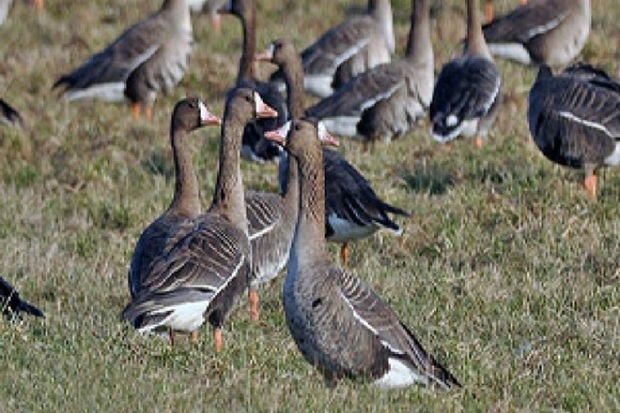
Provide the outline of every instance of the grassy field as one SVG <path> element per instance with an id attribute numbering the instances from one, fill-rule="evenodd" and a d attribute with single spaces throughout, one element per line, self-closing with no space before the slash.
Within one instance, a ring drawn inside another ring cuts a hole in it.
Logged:
<path id="1" fill-rule="evenodd" d="M 387 392 L 364 385 L 345 382 L 334 390 L 325 389 L 317 372 L 304 361 L 288 334 L 280 302 L 281 278 L 262 290 L 262 321 L 250 323 L 247 302 L 235 310 L 225 332 L 225 351 L 215 355 L 210 329 L 204 328 L 197 348 L 184 339 L 173 349 L 161 340 L 140 336 L 118 319 L 129 297 L 125 273 L 137 237 L 146 225 L 164 210 L 172 195 L 172 165 L 168 143 L 169 116 L 175 101 L 187 95 L 201 95 L 216 114 L 222 114 L 224 93 L 234 82 L 240 49 L 239 21 L 226 16 L 220 37 L 212 33 L 206 16 L 194 16 L 195 46 L 189 71 L 175 92 L 158 100 L 153 122 L 131 120 L 127 106 L 85 101 L 67 105 L 49 90 L 54 80 L 106 45 L 127 26 L 159 7 L 160 0 L 88 1 L 50 0 L 44 13 L 38 15 L 27 1 L 16 1 L 7 23 L 0 28 L 0 95 L 22 111 L 31 129 L 22 132 L 0 127 L 0 271 L 48 315 L 44 321 L 30 319 L 17 327 L 0 320 L 0 411 L 43 412 L 202 411 L 373 411 L 620 411 L 620 270 L 618 259 L 620 232 L 620 174 L 616 169 L 603 172 L 598 202 L 588 200 L 581 188 L 582 174 L 558 167 L 545 160 L 533 144 L 526 124 L 527 95 L 536 70 L 500 61 L 505 96 L 500 115 L 487 144 L 479 152 L 467 140 L 445 148 L 431 141 L 428 122 L 399 140 L 368 153 L 357 142 L 342 140 L 343 153 L 370 179 L 380 196 L 412 212 L 400 239 L 381 233 L 352 247 L 352 267 L 384 296 L 425 345 L 463 382 L 464 388 L 444 394 L 418 388 Z M 305 46 L 323 30 L 362 8 L 364 0 L 264 1 L 259 2 L 259 50 L 275 37 L 286 36 Z M 618 76 L 620 7 L 615 0 L 594 1 L 593 30 L 582 57 Z M 463 31 L 464 1 L 448 0 L 434 4 L 433 34 L 436 70 L 457 52 Z M 206 204 L 210 201 L 217 165 L 217 130 L 210 128 L 194 134 L 194 154 Z M 276 165 L 243 164 L 246 187 L 276 191 Z M 404 49 L 408 28 L 409 0 L 393 0 L 399 54 Z M 518 0 L 496 0 L 498 12 L 510 9 Z"/>

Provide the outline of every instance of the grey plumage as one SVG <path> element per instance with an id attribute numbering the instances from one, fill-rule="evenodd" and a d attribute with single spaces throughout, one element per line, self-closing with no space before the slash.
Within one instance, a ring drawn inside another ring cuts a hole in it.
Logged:
<path id="1" fill-rule="evenodd" d="M 483 32 L 492 54 L 517 61 L 524 64 L 531 64 L 557 66 L 568 64 L 582 49 L 587 39 L 590 30 L 591 20 L 591 13 L 590 0 L 530 0 L 527 4 L 519 7 L 507 15 L 502 16 L 483 26 Z"/>

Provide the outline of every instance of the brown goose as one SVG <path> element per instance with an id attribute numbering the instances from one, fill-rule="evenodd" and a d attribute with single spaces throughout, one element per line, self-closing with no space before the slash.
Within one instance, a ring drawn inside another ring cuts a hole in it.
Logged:
<path id="1" fill-rule="evenodd" d="M 300 179 L 300 207 L 283 294 L 283 302 L 288 327 L 298 347 L 306 359 L 322 373 L 328 385 L 335 385 L 338 380 L 345 377 L 368 380 L 378 386 L 387 388 L 407 386 L 417 382 L 446 388 L 459 385 L 456 379 L 424 350 L 418 340 L 398 318 L 392 309 L 365 283 L 351 272 L 343 270 L 331 262 L 327 253 L 324 237 L 324 192 L 323 155 L 316 129 L 310 122 L 294 121 L 285 143 L 288 153 L 297 159 Z"/>
<path id="2" fill-rule="evenodd" d="M 254 58 L 256 49 L 256 27 L 257 13 L 256 0 L 229 0 L 220 12 L 229 13 L 240 19 L 243 31 L 243 47 L 239 65 L 239 71 L 235 87 L 246 87 L 256 90 L 268 105 L 275 109 L 279 113 L 277 118 L 262 119 L 254 120 L 245 127 L 243 139 L 242 152 L 245 158 L 259 162 L 277 159 L 281 152 L 280 147 L 265 139 L 264 132 L 275 129 L 283 125 L 287 118 L 286 109 L 283 98 L 276 85 L 257 80 Z"/>
<path id="3" fill-rule="evenodd" d="M 174 160 L 176 181 L 174 196 L 168 209 L 142 232 L 137 243 L 132 257 L 128 274 L 129 287 L 132 298 L 136 296 L 142 287 L 142 281 L 149 273 L 152 262 L 161 254 L 169 232 L 172 228 L 196 217 L 201 213 L 199 190 L 197 179 L 194 172 L 189 148 L 188 135 L 192 131 L 206 125 L 219 125 L 221 122 L 219 118 L 211 114 L 205 105 L 198 98 L 187 98 L 177 103 L 172 114 L 170 133 L 170 139 Z"/>
<path id="4" fill-rule="evenodd" d="M 24 126 L 24 121 L 21 115 L 15 109 L 2 99 L 0 97 L 0 123 L 3 123 L 7 125 L 15 127 L 20 128 Z"/>
<path id="5" fill-rule="evenodd" d="M 196 330 L 207 320 L 215 329 L 215 350 L 220 350 L 223 345 L 221 328 L 238 298 L 248 286 L 251 263 L 251 255 L 240 165 L 240 150 L 243 127 L 254 116 L 276 116 L 274 110 L 266 105 L 254 90 L 240 88 L 233 93 L 226 106 L 220 144 L 220 165 L 212 204 L 207 212 L 172 229 L 161 254 L 152 264 L 149 272 L 143 280 L 142 289 L 124 310 L 123 317 L 142 333 L 168 331 L 172 343 L 174 331 L 191 333 L 196 340 Z"/>
<path id="6" fill-rule="evenodd" d="M 568 64 L 582 49 L 588 37 L 591 23 L 591 11 L 590 0 L 531 0 L 524 6 L 520 6 L 512 12 L 493 21 L 483 27 L 484 36 L 493 55 L 514 60 L 524 64 L 543 64 L 551 66 L 562 66 Z"/>
<path id="7" fill-rule="evenodd" d="M 386 228 L 398 234 L 403 230 L 390 218 L 388 214 L 408 215 L 406 211 L 388 204 L 379 198 L 363 175 L 336 151 L 324 149 L 324 171 L 326 178 L 326 236 L 329 241 L 342 243 L 341 254 L 342 262 L 346 265 L 349 257 L 348 242 L 369 236 L 381 228 Z M 283 40 L 275 40 L 267 51 L 257 56 L 258 60 L 266 60 L 278 65 L 283 74 L 287 90 L 287 100 L 292 119 L 300 119 L 304 114 L 303 91 L 301 87 L 303 83 L 303 73 L 299 56 L 290 42 Z M 288 157 L 284 155 L 280 163 L 279 178 L 281 188 L 286 188 L 291 180 L 286 179 L 289 169 Z"/>
<path id="8" fill-rule="evenodd" d="M 105 49 L 89 58 L 86 62 L 69 74 L 63 76 L 57 80 L 53 87 L 67 86 L 63 93 L 67 100 L 95 97 L 112 101 L 119 101 L 127 98 L 132 105 L 132 115 L 138 119 L 143 108 L 148 119 L 152 117 L 152 106 L 159 92 L 167 93 L 180 81 L 186 70 L 193 43 L 191 19 L 187 0 L 165 0 L 160 10 L 142 21 L 130 27 Z"/>
<path id="9" fill-rule="evenodd" d="M 529 94 L 528 121 L 530 130 L 535 142 L 543 154 L 552 161 L 561 165 L 583 169 L 585 173 L 584 187 L 590 197 L 596 198 L 597 188 L 597 170 L 604 166 L 620 165 L 620 83 L 607 75 L 604 71 L 585 64 L 577 64 L 554 76 L 548 66 L 541 66 L 536 80 Z"/>
<path id="10" fill-rule="evenodd" d="M 42 311 L 33 305 L 20 298 L 18 293 L 10 283 L 0 276 L 0 310 L 4 316 L 12 318 L 20 319 L 22 312 L 39 317 L 45 317 Z"/>
<path id="11" fill-rule="evenodd" d="M 440 72 L 433 94 L 430 110 L 430 117 L 433 124 L 432 136 L 435 140 L 442 143 L 448 143 L 459 136 L 474 137 L 474 142 L 477 147 L 482 146 L 483 139 L 487 134 L 495 118 L 498 106 L 501 80 L 499 71 L 490 54 L 481 30 L 478 6 L 478 0 L 467 0 L 467 41 L 464 55 L 447 63 Z"/>
<path id="12" fill-rule="evenodd" d="M 313 44 L 304 49 L 301 54 L 305 76 L 304 81 L 304 87 L 307 92 L 322 98 L 326 97 L 354 76 L 382 63 L 389 62 L 395 47 L 393 27 L 392 10 L 390 0 L 368 0 L 368 11 L 366 15 L 354 17 L 331 29 L 325 33 Z M 275 81 L 282 81 L 283 76 L 282 72 L 275 72 L 271 79 Z"/>
<path id="13" fill-rule="evenodd" d="M 330 131 L 336 134 L 352 137 L 361 135 L 367 140 L 381 139 L 389 141 L 392 137 L 401 135 L 409 131 L 424 114 L 432 99 L 434 75 L 434 66 L 429 24 L 429 0 L 419 1 L 413 0 L 412 5 L 411 26 L 405 59 L 380 65 L 368 70 L 346 83 L 330 96 L 322 100 L 307 110 L 307 115 L 322 119 Z"/>

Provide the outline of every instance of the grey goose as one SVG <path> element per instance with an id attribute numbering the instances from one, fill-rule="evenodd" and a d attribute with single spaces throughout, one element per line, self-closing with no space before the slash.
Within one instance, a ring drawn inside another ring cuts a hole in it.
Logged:
<path id="1" fill-rule="evenodd" d="M 4 277 L 0 276 L 0 310 L 2 314 L 12 319 L 20 319 L 22 313 L 29 314 L 38 317 L 44 317 L 44 313 L 40 309 L 21 298 L 19 294 L 16 290 Z"/>
<path id="2" fill-rule="evenodd" d="M 477 147 L 481 146 L 495 118 L 499 102 L 500 87 L 501 83 L 500 73 L 491 56 L 481 30 L 478 6 L 478 0 L 467 0 L 467 40 L 464 54 L 444 65 L 437 79 L 430 107 L 430 118 L 433 125 L 432 135 L 435 140 L 442 143 L 450 142 L 459 136 L 474 137 L 474 142 Z"/>
<path id="3" fill-rule="evenodd" d="M 371 235 L 381 228 L 386 228 L 397 234 L 401 233 L 403 229 L 390 218 L 389 214 L 408 216 L 407 212 L 385 202 L 378 197 L 366 178 L 337 151 L 324 148 L 324 171 L 326 178 L 325 193 L 326 205 L 326 236 L 329 241 L 342 243 L 341 254 L 342 261 L 346 266 L 349 254 L 348 243 Z M 302 85 L 303 74 L 298 56 L 291 42 L 284 40 L 275 40 L 267 51 L 257 55 L 257 59 L 270 61 L 278 66 L 283 74 L 287 90 L 287 101 L 292 119 L 299 119 L 305 115 Z M 280 188 L 288 188 L 289 157 L 284 154 L 279 166 Z M 318 128 L 325 124 L 321 121 Z"/>
<path id="4" fill-rule="evenodd" d="M 192 28 L 189 7 L 186 0 L 165 0 L 160 10 L 130 27 L 102 51 L 94 55 L 72 72 L 59 78 L 52 87 L 65 87 L 63 93 L 67 100 L 96 97 L 111 101 L 120 101 L 127 99 L 132 105 L 132 115 L 137 118 L 143 109 L 147 118 L 152 117 L 152 107 L 158 93 L 170 91 L 182 78 L 186 70 L 193 43 Z"/>
<path id="5" fill-rule="evenodd" d="M 395 47 L 392 12 L 390 0 L 368 0 L 368 14 L 354 17 L 327 31 L 314 43 L 304 49 L 301 53 L 302 62 L 304 73 L 304 89 L 308 92 L 321 98 L 328 96 L 354 76 L 382 63 L 389 62 L 394 51 Z M 272 74 L 271 81 L 283 81 L 283 75 L 280 71 Z"/>
<path id="6" fill-rule="evenodd" d="M 513 60 L 525 64 L 557 66 L 563 66 L 571 62 L 581 51 L 588 37 L 591 24 L 591 6 L 590 0 L 531 0 L 525 5 L 517 8 L 509 14 L 502 16 L 483 26 L 483 32 L 491 53 L 496 56 Z"/>
<path id="7" fill-rule="evenodd" d="M 278 159 L 282 150 L 276 145 L 264 138 L 264 132 L 275 129 L 283 125 L 287 117 L 284 100 L 276 85 L 258 80 L 256 74 L 254 58 L 256 51 L 257 0 L 229 0 L 219 12 L 233 14 L 240 20 L 243 32 L 243 40 L 242 53 L 240 59 L 236 87 L 244 87 L 256 90 L 268 105 L 275 109 L 279 113 L 277 118 L 258 119 L 250 122 L 245 128 L 243 138 L 242 153 L 246 159 L 261 162 Z"/>
<path id="8" fill-rule="evenodd" d="M 294 121 L 285 143 L 289 155 L 297 159 L 299 171 L 300 199 L 299 215 L 291 250 L 291 255 L 283 290 L 283 303 L 287 324 L 293 338 L 305 359 L 321 372 L 327 385 L 333 386 L 342 378 L 367 380 L 380 387 L 387 388 L 402 387 L 417 383 L 446 388 L 459 385 L 458 381 L 427 352 L 413 334 L 399 319 L 390 306 L 365 283 L 353 273 L 345 270 L 332 263 L 327 252 L 324 236 L 325 214 L 323 156 L 316 128 L 310 122 Z"/>
<path id="9" fill-rule="evenodd" d="M 24 126 L 24 120 L 17 110 L 7 103 L 7 102 L 0 98 L 0 124 L 5 124 L 13 127 L 20 128 Z"/>
<path id="10" fill-rule="evenodd" d="M 307 110 L 307 116 L 322 119 L 330 132 L 348 137 L 363 136 L 367 141 L 382 140 L 388 141 L 411 130 L 417 121 L 424 116 L 432 98 L 434 77 L 434 65 L 429 23 L 429 0 L 412 0 L 411 24 L 406 55 L 403 59 L 379 65 L 364 72 L 343 85 L 330 96 L 322 100 Z"/>
<path id="11" fill-rule="evenodd" d="M 212 204 L 207 212 L 170 230 L 162 254 L 150 265 L 150 271 L 142 281 L 142 289 L 124 310 L 123 317 L 141 333 L 168 333 L 172 343 L 174 331 L 190 333 L 195 341 L 198 328 L 207 320 L 215 329 L 215 348 L 219 351 L 223 346 L 222 327 L 239 297 L 248 287 L 251 265 L 251 254 L 240 164 L 240 149 L 244 125 L 254 116 L 276 116 L 274 110 L 263 103 L 259 95 L 250 89 L 239 88 L 229 97 L 225 111 L 220 142 L 220 162 Z"/>
<path id="12" fill-rule="evenodd" d="M 589 196 L 595 199 L 597 194 L 597 171 L 604 166 L 620 165 L 620 83 L 601 70 L 585 64 L 575 64 L 555 76 L 547 65 L 541 66 L 536 80 L 529 94 L 528 119 L 530 131 L 536 144 L 546 158 L 558 164 L 585 170 L 584 186 Z"/>
<path id="13" fill-rule="evenodd" d="M 149 273 L 152 262 L 161 254 L 166 242 L 169 231 L 181 223 L 197 217 L 202 211 L 198 183 L 193 167 L 189 145 L 189 133 L 206 125 L 219 125 L 221 122 L 219 118 L 211 114 L 203 102 L 196 98 L 186 98 L 176 104 L 172 113 L 170 129 L 170 140 L 174 162 L 175 172 L 175 188 L 173 198 L 167 210 L 159 217 L 145 228 L 141 234 L 136 245 L 132 256 L 128 273 L 129 287 L 132 299 L 138 294 L 142 287 L 142 281 Z"/>

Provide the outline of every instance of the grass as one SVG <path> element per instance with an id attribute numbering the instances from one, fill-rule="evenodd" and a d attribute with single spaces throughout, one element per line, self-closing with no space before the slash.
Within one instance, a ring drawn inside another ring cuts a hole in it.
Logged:
<path id="1" fill-rule="evenodd" d="M 363 384 L 344 382 L 334 390 L 325 389 L 318 375 L 301 357 L 287 331 L 280 303 L 281 278 L 261 291 L 262 320 L 251 324 L 245 301 L 233 314 L 225 332 L 226 351 L 215 355 L 210 331 L 205 328 L 197 348 L 184 339 L 172 349 L 164 341 L 141 337 L 118 319 L 127 300 L 126 269 L 138 234 L 168 205 L 172 192 L 171 162 L 167 136 L 170 111 L 176 101 L 187 94 L 201 95 L 215 113 L 222 113 L 224 93 L 234 82 L 240 47 L 239 22 L 226 16 L 221 36 L 211 33 L 207 18 L 194 16 L 196 44 L 188 73 L 173 94 L 158 99 L 153 123 L 131 121 L 127 107 L 97 102 L 63 103 L 49 89 L 55 79 L 110 42 L 125 27 L 158 7 L 160 0 L 115 2 L 57 0 L 38 16 L 27 2 L 16 2 L 8 22 L 0 28 L 0 95 L 22 111 L 31 128 L 24 132 L 0 128 L 0 270 L 30 300 L 46 311 L 45 321 L 28 319 L 17 327 L 0 320 L 0 411 L 476 411 L 616 411 L 620 409 L 620 297 L 618 255 L 620 232 L 620 175 L 616 169 L 603 172 L 599 201 L 588 201 L 580 187 L 581 173 L 551 165 L 534 147 L 526 123 L 527 92 L 535 76 L 535 70 L 499 61 L 504 80 L 504 103 L 488 144 L 479 152 L 468 142 L 457 142 L 449 150 L 430 141 L 427 122 L 401 139 L 367 154 L 356 142 L 344 140 L 342 149 L 385 199 L 413 212 L 400 238 L 380 233 L 353 246 L 352 267 L 384 296 L 425 345 L 464 383 L 463 389 L 439 394 L 420 388 L 383 392 Z M 259 49 L 274 37 L 287 36 L 302 46 L 349 13 L 360 9 L 361 1 L 276 2 L 260 1 Z M 593 30 L 582 56 L 617 75 L 620 7 L 608 0 L 594 3 Z M 459 50 L 464 3 L 448 0 L 432 21 L 437 69 Z M 217 130 L 210 128 L 194 134 L 194 153 L 206 205 L 210 201 L 217 165 Z M 276 190 L 276 166 L 243 164 L 246 187 Z M 404 49 L 408 27 L 409 1 L 394 0 L 399 53 Z M 498 11 L 511 9 L 517 0 L 496 1 Z"/>

